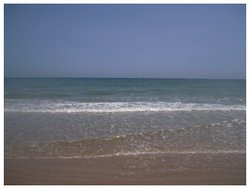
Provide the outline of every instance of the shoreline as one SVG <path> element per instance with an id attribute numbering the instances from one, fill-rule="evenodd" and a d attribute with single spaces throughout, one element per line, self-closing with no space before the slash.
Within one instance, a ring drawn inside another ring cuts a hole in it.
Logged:
<path id="1" fill-rule="evenodd" d="M 61 185 L 74 184 L 78 185 L 83 184 L 97 185 L 114 184 L 124 185 L 131 184 L 175 184 L 182 185 L 207 184 L 212 185 L 216 184 L 223 185 L 246 185 L 246 153 L 166 153 L 162 154 L 121 155 L 107 157 L 83 158 L 65 158 L 37 159 L 4 159 L 4 185 L 41 184 L 57 184 Z"/>

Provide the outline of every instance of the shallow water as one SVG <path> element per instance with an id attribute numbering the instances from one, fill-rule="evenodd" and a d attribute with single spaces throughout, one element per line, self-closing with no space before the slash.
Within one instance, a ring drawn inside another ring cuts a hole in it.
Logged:
<path id="1" fill-rule="evenodd" d="M 12 158 L 91 157 L 110 156 L 123 154 L 172 153 L 244 153 L 246 146 L 246 118 L 245 95 L 245 80 L 190 80 L 108 79 L 5 79 L 5 118 L 4 122 L 5 158 Z"/>
<path id="2" fill-rule="evenodd" d="M 55 114 L 45 113 L 5 113 L 5 153 L 6 157 L 25 156 L 31 157 L 36 156 L 57 156 L 95 156 L 125 153 L 165 152 L 182 151 L 188 152 L 217 151 L 245 151 L 245 131 L 246 133 L 245 111 L 231 111 L 227 112 L 221 111 L 191 111 L 193 112 L 145 113 L 84 113 L 77 113 L 71 114 L 59 113 Z"/>

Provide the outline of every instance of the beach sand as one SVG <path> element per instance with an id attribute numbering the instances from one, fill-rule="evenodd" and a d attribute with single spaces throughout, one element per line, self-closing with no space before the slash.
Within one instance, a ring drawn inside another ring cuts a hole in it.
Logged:
<path id="1" fill-rule="evenodd" d="M 5 159 L 4 166 L 4 181 L 5 185 L 38 184 L 124 184 L 179 184 L 185 185 L 206 184 L 228 184 L 232 185 L 236 184 L 242 185 L 246 184 L 246 153 L 233 153 L 177 153 L 155 154 L 127 155 L 119 155 L 107 157 L 83 158 L 71 158 L 29 159 Z"/>

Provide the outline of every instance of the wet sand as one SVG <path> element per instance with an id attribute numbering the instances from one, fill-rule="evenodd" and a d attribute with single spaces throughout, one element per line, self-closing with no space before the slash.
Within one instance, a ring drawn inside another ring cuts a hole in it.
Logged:
<path id="1" fill-rule="evenodd" d="M 5 185 L 38 184 L 111 184 L 179 184 L 185 185 L 208 184 L 215 184 L 246 185 L 246 153 L 169 153 L 167 154 L 122 155 L 107 157 L 85 158 L 62 158 L 40 159 L 5 159 L 4 166 L 4 181 Z"/>

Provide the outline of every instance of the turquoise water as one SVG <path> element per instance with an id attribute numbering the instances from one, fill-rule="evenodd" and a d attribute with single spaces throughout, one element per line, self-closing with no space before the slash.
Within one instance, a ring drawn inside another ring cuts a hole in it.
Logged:
<path id="1" fill-rule="evenodd" d="M 88 110 L 95 111 L 104 111 L 104 109 L 110 109 L 114 111 L 123 111 L 127 110 L 136 111 L 135 109 L 149 111 L 151 109 L 156 111 L 164 109 L 168 110 L 195 108 L 201 109 L 202 108 L 208 109 L 215 108 L 219 109 L 224 107 L 240 109 L 244 108 L 246 101 L 246 84 L 245 80 L 218 80 L 174 79 L 5 79 L 5 111 L 56 111 L 64 111 L 71 112 Z"/>
<path id="2" fill-rule="evenodd" d="M 5 158 L 39 158 L 90 157 L 109 156 L 126 154 L 163 153 L 245 153 L 246 143 L 246 80 L 240 80 L 156 79 L 5 79 L 5 117 L 4 122 Z"/>

